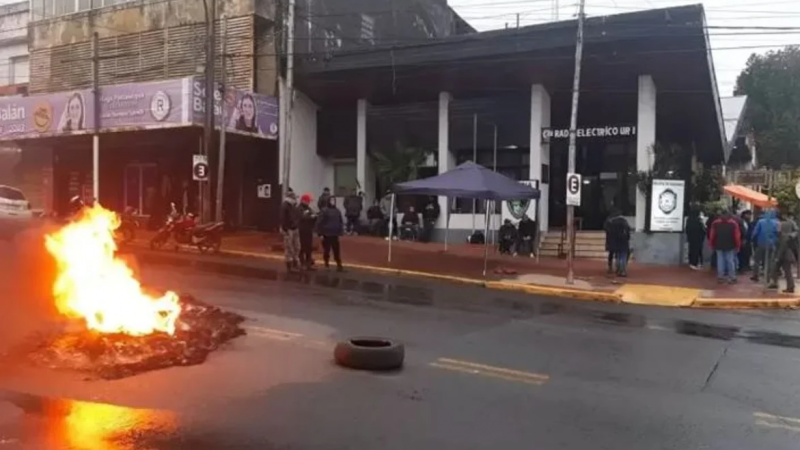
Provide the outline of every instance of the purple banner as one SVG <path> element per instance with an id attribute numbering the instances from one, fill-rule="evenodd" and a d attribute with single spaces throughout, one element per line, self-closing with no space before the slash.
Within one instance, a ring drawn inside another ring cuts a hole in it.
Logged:
<path id="1" fill-rule="evenodd" d="M 186 98 L 183 94 L 188 87 L 188 79 L 177 79 L 158 82 L 128 84 L 105 87 L 101 89 L 100 98 L 100 126 L 105 131 L 116 131 L 128 129 L 137 129 L 158 128 L 173 125 L 188 124 L 188 111 L 184 104 Z"/>
<path id="2" fill-rule="evenodd" d="M 93 126 L 89 119 L 93 116 L 92 91 L 82 90 L 72 92 L 24 97 L 4 98 L 0 100 L 0 139 L 5 140 L 73 133 L 85 131 Z"/>
<path id="3" fill-rule="evenodd" d="M 217 127 L 221 123 L 225 124 L 227 130 L 238 133 L 254 135 L 271 139 L 277 139 L 278 131 L 278 99 L 273 97 L 230 88 L 225 91 L 224 102 L 222 93 L 217 89 L 214 94 L 215 112 Z M 205 97 L 205 85 L 203 79 L 195 78 L 192 83 L 192 106 L 194 122 L 200 124 L 204 123 Z"/>

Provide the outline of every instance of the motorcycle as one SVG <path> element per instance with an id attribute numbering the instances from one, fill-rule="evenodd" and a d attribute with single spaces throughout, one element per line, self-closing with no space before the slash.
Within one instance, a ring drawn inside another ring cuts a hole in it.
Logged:
<path id="1" fill-rule="evenodd" d="M 135 218 L 136 210 L 128 206 L 120 216 L 120 225 L 115 231 L 115 239 L 118 244 L 130 244 L 135 240 L 136 230 L 139 226 L 138 220 Z"/>
<path id="2" fill-rule="evenodd" d="M 219 222 L 204 224 L 197 224 L 194 215 L 190 213 L 182 216 L 177 210 L 175 204 L 171 202 L 171 211 L 165 223 L 151 240 L 150 245 L 151 249 L 161 249 L 169 240 L 170 236 L 174 237 L 175 245 L 175 251 L 179 250 L 181 244 L 196 246 L 201 253 L 213 252 L 216 253 L 220 251 L 224 222 Z"/>

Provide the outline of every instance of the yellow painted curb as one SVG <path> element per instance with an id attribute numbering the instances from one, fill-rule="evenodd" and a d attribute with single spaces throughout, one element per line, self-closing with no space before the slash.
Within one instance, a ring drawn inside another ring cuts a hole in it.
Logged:
<path id="1" fill-rule="evenodd" d="M 700 296 L 701 289 L 659 285 L 639 284 L 627 283 L 618 288 L 615 293 L 621 296 L 623 302 L 632 304 L 658 306 L 684 307 L 689 306 Z"/>
<path id="2" fill-rule="evenodd" d="M 501 282 L 485 282 L 486 288 L 527 293 L 530 294 L 543 295 L 576 299 L 593 301 L 619 303 L 622 301 L 621 296 L 614 293 L 593 291 L 580 289 L 556 287 L 518 283 L 499 281 Z"/>
<path id="3" fill-rule="evenodd" d="M 712 298 L 697 298 L 691 305 L 692 308 L 736 309 L 767 309 L 765 308 L 778 309 L 796 308 L 800 307 L 800 299 L 796 298 L 787 298 L 783 299 L 779 298 L 753 299 L 734 299 Z"/>

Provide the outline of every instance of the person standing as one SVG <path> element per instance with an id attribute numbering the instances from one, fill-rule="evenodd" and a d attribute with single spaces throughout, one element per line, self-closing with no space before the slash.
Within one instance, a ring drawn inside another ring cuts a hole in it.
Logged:
<path id="1" fill-rule="evenodd" d="M 786 289 L 782 292 L 787 293 L 794 293 L 795 289 L 795 285 L 793 273 L 793 266 L 797 261 L 793 247 L 797 237 L 797 226 L 791 217 L 787 217 L 786 220 L 781 221 L 779 226 L 778 239 L 776 247 L 775 262 L 775 266 L 771 271 L 769 289 L 778 289 L 778 279 L 781 271 L 786 281 Z"/>
<path id="2" fill-rule="evenodd" d="M 758 282 L 763 270 L 765 276 L 769 277 L 770 274 L 767 267 L 774 256 L 777 242 L 779 227 L 779 223 L 776 217 L 776 211 L 771 209 L 764 212 L 759 220 L 757 221 L 752 233 L 752 240 L 755 245 L 755 254 L 753 260 L 753 273 L 751 278 L 754 282 Z"/>
<path id="3" fill-rule="evenodd" d="M 629 223 L 621 214 L 618 210 L 613 210 L 607 222 L 607 235 L 606 240 L 609 253 L 613 254 L 616 265 L 615 272 L 617 276 L 623 277 L 627 277 L 627 266 L 630 249 L 631 228 Z"/>
<path id="4" fill-rule="evenodd" d="M 301 196 L 299 208 L 300 217 L 299 221 L 300 263 L 305 270 L 314 270 L 313 252 L 313 237 L 317 216 L 310 205 L 312 198 L 310 194 L 306 193 Z"/>
<path id="5" fill-rule="evenodd" d="M 735 257 L 741 246 L 741 237 L 740 226 L 732 216 L 729 210 L 725 210 L 711 225 L 709 242 L 717 257 L 717 275 L 719 283 L 728 283 L 733 284 L 737 282 Z"/>
<path id="6" fill-rule="evenodd" d="M 327 187 L 325 187 L 317 202 L 318 211 L 320 211 L 320 212 L 324 209 L 329 205 L 329 199 L 331 196 L 330 189 Z"/>
<path id="7" fill-rule="evenodd" d="M 429 242 L 432 240 L 432 236 L 436 221 L 437 221 L 440 215 L 440 207 L 438 203 L 438 199 L 435 197 L 430 197 L 422 212 L 423 222 L 423 231 L 422 242 Z"/>
<path id="8" fill-rule="evenodd" d="M 696 270 L 702 268 L 702 258 L 703 246 L 706 236 L 706 231 L 705 226 L 697 210 L 693 208 L 688 215 L 685 228 L 685 232 L 687 237 L 689 258 L 689 267 Z"/>
<path id="9" fill-rule="evenodd" d="M 344 229 L 344 223 L 342 214 L 335 205 L 336 198 L 330 195 L 327 207 L 321 210 L 318 217 L 316 225 L 318 234 L 322 237 L 323 253 L 323 260 L 326 268 L 329 268 L 330 257 L 332 251 L 339 273 L 344 271 L 341 259 L 340 244 L 340 237 L 343 233 Z"/>
<path id="10" fill-rule="evenodd" d="M 363 198 L 357 190 L 354 190 L 352 194 L 346 197 L 344 201 L 344 207 L 346 219 L 346 228 L 345 230 L 347 234 L 356 234 L 357 232 L 359 221 L 363 207 Z"/>
<path id="11" fill-rule="evenodd" d="M 532 258 L 534 257 L 534 246 L 537 230 L 537 223 L 530 219 L 529 215 L 524 215 L 521 219 L 518 225 L 518 241 L 516 251 L 514 255 L 520 254 L 527 255 Z"/>
<path id="12" fill-rule="evenodd" d="M 298 227 L 299 227 L 300 215 L 297 206 L 297 200 L 294 191 L 289 188 L 280 209 L 280 231 L 282 235 L 285 255 L 285 261 L 288 272 L 292 272 L 300 268 L 299 260 L 300 244 L 299 232 Z"/>
<path id="13" fill-rule="evenodd" d="M 746 210 L 740 213 L 741 223 L 743 225 L 742 242 L 742 247 L 738 254 L 739 260 L 739 272 L 747 272 L 751 270 L 752 247 L 752 213 L 750 210 Z"/>

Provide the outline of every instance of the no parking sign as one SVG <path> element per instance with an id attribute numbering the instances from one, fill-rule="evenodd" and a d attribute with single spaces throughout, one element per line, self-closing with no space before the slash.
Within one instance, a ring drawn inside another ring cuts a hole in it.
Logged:
<path id="1" fill-rule="evenodd" d="M 580 174 L 572 173 L 568 173 L 566 178 L 567 182 L 566 191 L 566 204 L 569 206 L 573 206 L 580 207 L 581 203 L 581 190 L 582 182 Z"/>

